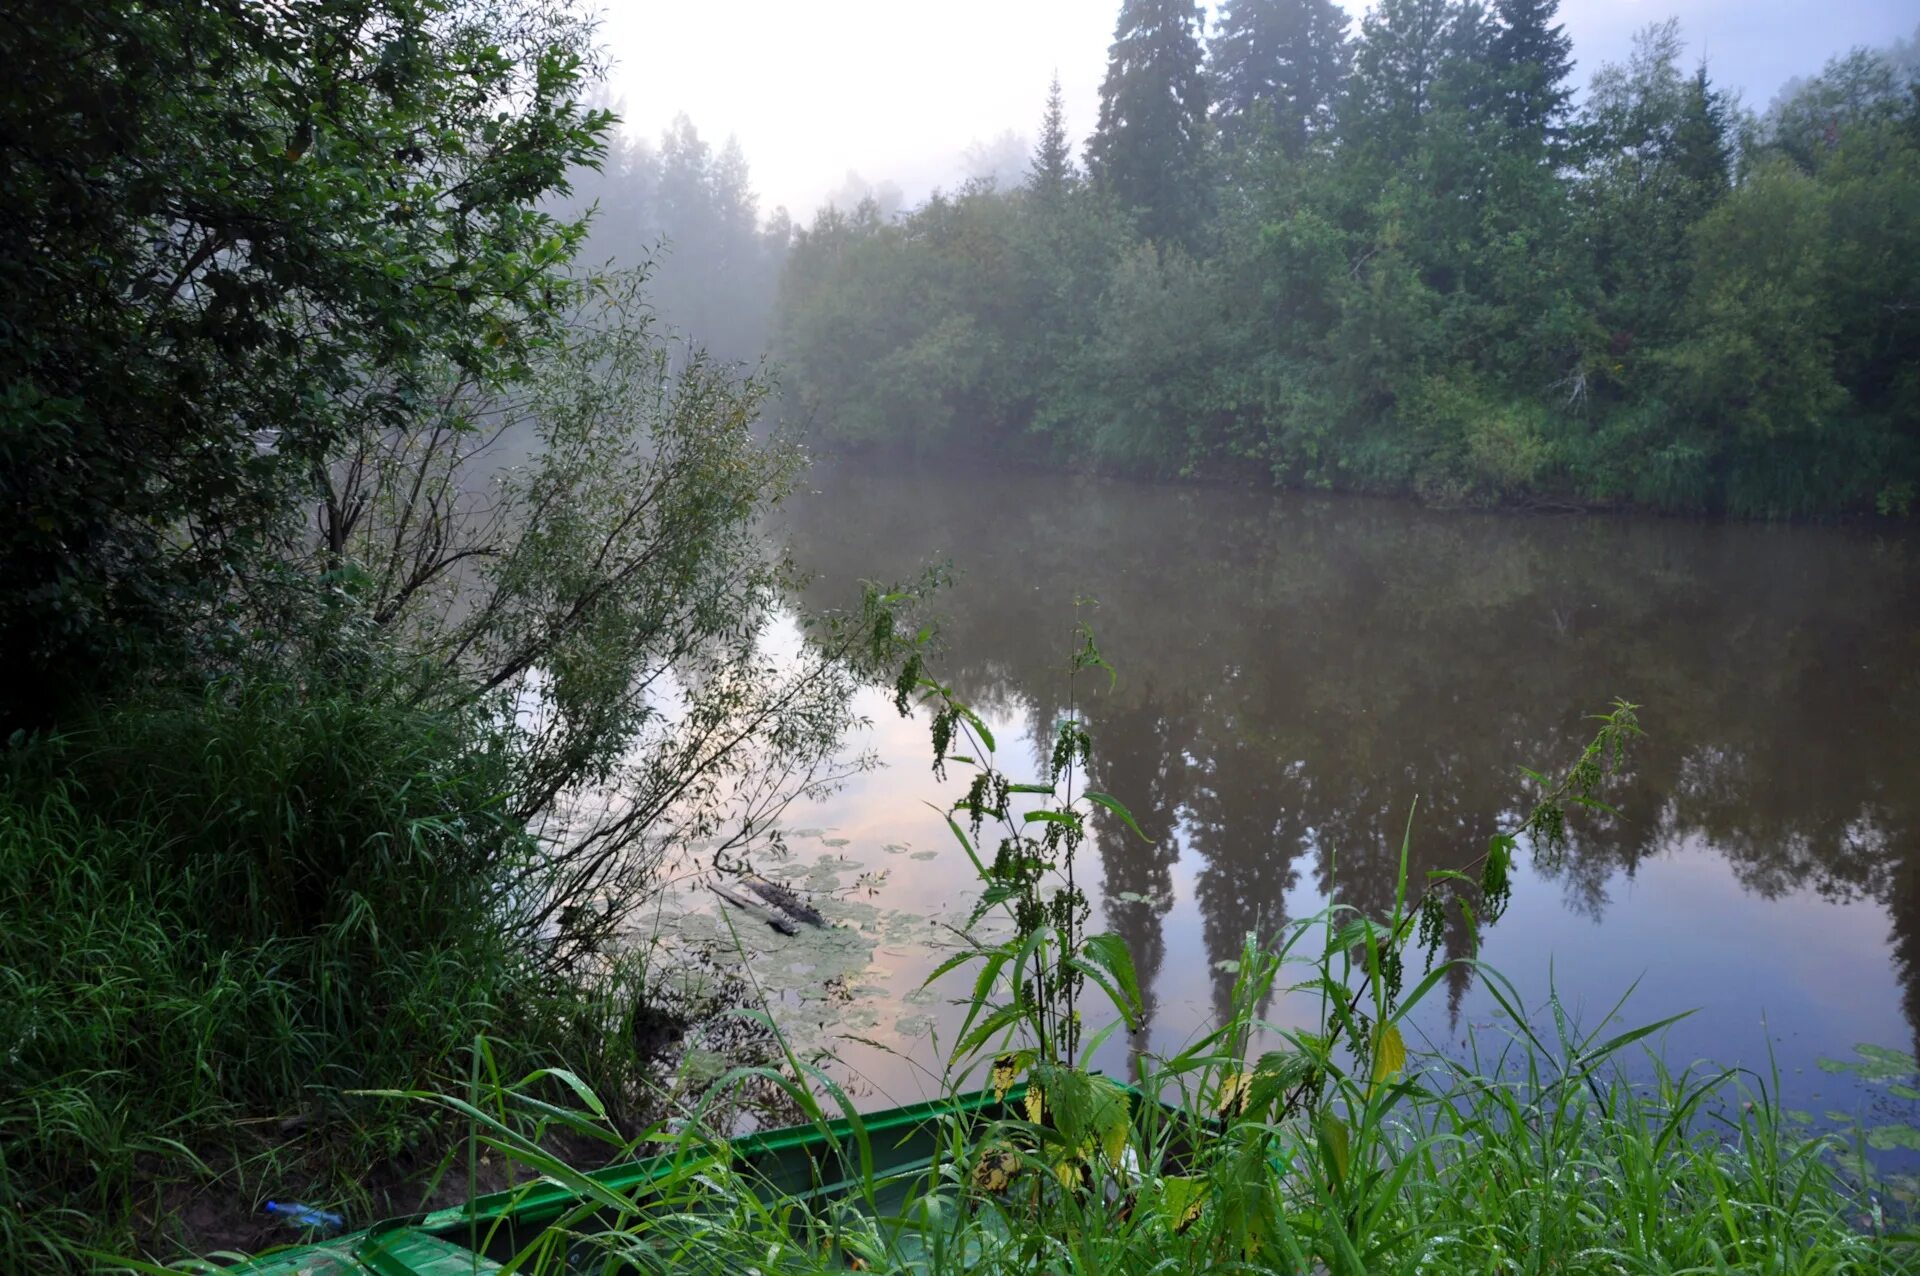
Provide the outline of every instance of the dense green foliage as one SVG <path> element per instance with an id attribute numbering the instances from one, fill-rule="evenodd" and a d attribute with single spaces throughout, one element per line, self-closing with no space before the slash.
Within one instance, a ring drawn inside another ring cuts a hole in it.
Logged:
<path id="1" fill-rule="evenodd" d="M 1241 0 L 1223 10 L 1203 67 L 1182 6 L 1126 6 L 1085 182 L 966 187 L 890 222 L 874 208 L 828 209 L 794 240 L 775 334 L 793 396 L 826 438 L 842 445 L 991 453 L 1148 473 L 1416 493 L 1441 503 L 1570 502 L 1775 517 L 1910 512 L 1920 474 L 1920 274 L 1920 104 L 1908 65 L 1862 50 L 1789 89 L 1762 117 L 1743 113 L 1701 68 L 1687 69 L 1674 24 L 1647 29 L 1627 64 L 1603 68 L 1575 107 L 1568 44 L 1549 1 L 1384 0 L 1347 40 L 1338 14 L 1306 0 Z M 1190 87 L 1206 69 L 1215 105 L 1201 132 Z"/>
<path id="2" fill-rule="evenodd" d="M 592 25 L 565 4 L 341 0 L 286 6 L 204 3 L 32 7 L 6 23 L 0 324 L 0 483 L 11 517 L 0 541 L 0 647 L 11 676 L 0 698 L 0 993 L 0 1269 L 51 1269 L 100 1244 L 176 1249 L 266 1242 L 259 1200 L 313 1191 L 384 1212 L 408 1208 L 409 1141 L 435 1133 L 342 1097 L 349 1089 L 433 1084 L 451 1074 L 476 1032 L 502 1033 L 512 1065 L 567 1061 L 626 1102 L 642 1095 L 647 1051 L 628 1017 L 652 995 L 638 957 L 607 942 L 668 852 L 750 844 L 830 760 L 848 718 L 858 636 L 827 626 L 793 659 L 771 659 L 761 636 L 792 575 L 753 530 L 793 480 L 801 455 L 754 428 L 765 387 L 663 337 L 634 275 L 575 270 L 587 220 L 555 217 L 571 172 L 600 161 L 612 116 L 584 104 L 593 69 Z M 661 182 L 691 201 L 725 178 L 689 135 Z"/>
<path id="3" fill-rule="evenodd" d="M 68 1244 L 143 1234 L 158 1243 L 178 1226 L 176 1180 L 199 1160 L 222 1169 L 273 1149 L 279 1120 L 307 1120 L 330 1156 L 303 1166 L 298 1140 L 281 1143 L 286 1170 L 269 1164 L 227 1182 L 215 1213 L 245 1219 L 260 1186 L 319 1187 L 330 1197 L 419 1132 L 417 1122 L 368 1121 L 339 1095 L 373 1076 L 434 1076 L 476 1030 L 539 1039 L 552 1009 L 529 1000 L 540 981 L 506 929 L 469 924 L 496 911 L 475 861 L 526 859 L 526 839 L 503 817 L 504 758 L 468 748 L 457 722 L 339 694 L 311 696 L 278 687 L 125 711 L 10 758 L 0 803 L 0 1037 L 8 1042 L 8 1076 L 0 1095 L 0 1252 L 16 1270 L 55 1268 Z"/>
<path id="4" fill-rule="evenodd" d="M 590 50 L 584 22 L 526 5 L 493 10 L 422 0 L 339 0 L 285 7 L 198 0 L 174 6 L 31 4 L 0 30 L 0 54 L 13 69 L 0 93 L 7 129 L 0 222 L 8 246 L 0 262 L 0 486 L 9 514 L 0 548 L 0 653 L 14 674 L 0 698 L 6 728 L 46 722 L 67 694 L 112 683 L 134 647 L 171 647 L 238 573 L 255 575 L 261 541 L 282 536 L 299 507 L 297 489 L 351 434 L 402 419 L 452 364 L 485 385 L 511 378 L 546 337 L 568 292 L 552 267 L 568 255 L 580 229 L 533 210 L 572 165 L 594 157 L 610 118 L 577 104 Z"/>

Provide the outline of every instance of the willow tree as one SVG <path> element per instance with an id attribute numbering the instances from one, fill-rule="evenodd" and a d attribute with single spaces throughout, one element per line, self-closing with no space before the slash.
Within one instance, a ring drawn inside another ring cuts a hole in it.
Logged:
<path id="1" fill-rule="evenodd" d="M 402 420 L 448 363 L 492 386 L 512 382 L 553 332 L 570 293 L 563 271 L 582 230 L 536 210 L 576 165 L 597 162 L 611 117 L 580 103 L 594 70 L 591 21 L 541 0 L 454 6 L 431 0 L 314 0 L 310 3 L 29 6 L 0 26 L 0 116 L 8 121 L 0 163 L 0 493 L 0 658 L 15 675 L 0 696 L 0 720 L 10 725 L 52 721 L 75 692 L 193 657 L 188 635 L 237 581 L 270 575 L 263 552 L 298 511 L 313 471 L 361 419 Z"/>

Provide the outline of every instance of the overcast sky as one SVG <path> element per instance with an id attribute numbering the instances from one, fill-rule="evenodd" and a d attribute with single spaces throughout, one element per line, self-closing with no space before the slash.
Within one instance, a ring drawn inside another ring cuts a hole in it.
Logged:
<path id="1" fill-rule="evenodd" d="M 870 182 L 894 181 L 916 202 L 933 186 L 954 184 L 967 146 L 1011 129 L 1029 137 L 1035 132 L 1049 79 L 1057 67 L 1066 95 L 1071 129 L 1082 142 L 1092 125 L 1118 0 L 732 0 L 729 4 L 608 0 L 603 34 L 616 59 L 612 88 L 624 101 L 627 127 L 652 138 L 680 110 L 715 144 L 735 134 L 746 151 L 763 214 L 782 204 L 803 220 L 854 171 Z M 1717 82 L 1739 89 L 1748 105 L 1763 106 L 1787 79 L 1816 71 L 1829 57 L 1860 44 L 1883 45 L 1912 34 L 1920 17 L 1912 0 L 1563 0 L 1561 16 L 1573 38 L 1581 85 L 1602 62 L 1624 58 L 1633 32 L 1651 22 L 1679 16 L 1693 56 L 1705 53 Z M 1366 0 L 1341 0 L 1357 20 Z"/>

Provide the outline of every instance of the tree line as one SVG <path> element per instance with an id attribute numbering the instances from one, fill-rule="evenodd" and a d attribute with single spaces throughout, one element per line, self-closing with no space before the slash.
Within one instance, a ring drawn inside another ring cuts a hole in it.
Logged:
<path id="1" fill-rule="evenodd" d="M 606 154 L 593 166 L 576 168 L 569 176 L 569 191 L 553 203 L 554 212 L 583 222 L 588 227 L 579 259 L 588 266 L 646 271 L 648 303 L 668 327 L 718 360 L 743 364 L 761 358 L 769 344 L 768 321 L 792 226 L 784 207 L 762 219 L 744 151 L 733 137 L 716 148 L 683 113 L 661 132 L 658 144 L 625 132 L 608 133 Z"/>
<path id="2" fill-rule="evenodd" d="M 894 218 L 870 204 L 827 208 L 792 236 L 774 330 L 790 404 L 831 445 L 988 454 L 1145 474 L 1410 493 L 1444 504 L 1564 503 L 1764 517 L 1911 513 L 1920 472 L 1920 103 L 1912 45 L 1846 54 L 1753 113 L 1688 57 L 1675 21 L 1650 27 L 1578 97 L 1556 0 L 1383 0 L 1355 26 L 1332 0 L 1229 0 L 1208 28 L 1191 0 L 1124 0 L 1091 137 L 1077 158 L 1056 83 L 1026 177 L 1014 187 L 975 180 Z"/>

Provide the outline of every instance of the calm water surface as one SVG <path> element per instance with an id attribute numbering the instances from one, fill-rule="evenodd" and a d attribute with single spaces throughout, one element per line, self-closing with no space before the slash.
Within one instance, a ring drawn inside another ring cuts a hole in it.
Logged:
<path id="1" fill-rule="evenodd" d="M 1064 700 L 1075 596 L 1098 598 L 1089 617 L 1119 684 L 1082 683 L 1097 785 L 1131 805 L 1148 841 L 1098 822 L 1090 856 L 1094 921 L 1131 944 L 1151 1009 L 1146 1048 L 1169 1051 L 1197 1035 L 1222 1007 L 1242 937 L 1315 912 L 1331 892 L 1377 913 L 1388 908 L 1410 811 L 1415 872 L 1467 864 L 1529 801 L 1519 766 L 1558 770 L 1592 732 L 1584 717 L 1619 696 L 1641 703 L 1646 736 L 1612 797 L 1621 819 L 1581 819 L 1562 863 L 1529 867 L 1482 951 L 1539 1007 L 1552 989 L 1591 1028 L 1637 980 L 1623 1024 L 1696 1011 L 1662 1039 L 1665 1056 L 1765 1068 L 1772 1049 L 1793 1107 L 1887 1118 L 1885 1092 L 1818 1066 L 1864 1042 L 1911 1050 L 1920 1009 L 1920 542 L 1866 531 L 1703 524 L 1654 518 L 1534 517 L 1437 512 L 1394 501 L 1148 485 L 1002 471 L 878 468 L 841 461 L 818 465 L 776 529 L 816 577 L 811 605 L 845 606 L 861 578 L 906 579 L 929 561 L 950 561 L 961 579 L 939 602 L 947 651 L 942 672 L 994 722 L 1007 770 L 1030 774 Z M 945 991 L 913 992 L 944 953 L 938 923 L 960 918 L 977 884 L 928 803 L 950 804 L 965 783 L 932 778 L 924 722 L 899 720 L 876 693 L 866 743 L 887 765 L 794 815 L 786 877 L 839 891 L 841 918 L 862 945 L 838 963 L 798 961 L 834 992 L 813 1013 L 866 1102 L 909 1101 L 937 1088 L 927 1072 L 956 1017 Z M 1434 1049 L 1498 1028 L 1490 998 L 1463 975 L 1424 1005 L 1418 1026 Z M 1283 998 L 1272 1017 L 1308 1022 L 1312 1007 Z M 1126 1043 L 1114 1041 L 1106 1066 L 1124 1066 Z M 777 962 L 779 937 L 754 939 Z"/>

